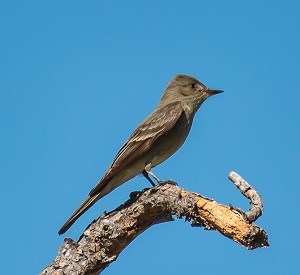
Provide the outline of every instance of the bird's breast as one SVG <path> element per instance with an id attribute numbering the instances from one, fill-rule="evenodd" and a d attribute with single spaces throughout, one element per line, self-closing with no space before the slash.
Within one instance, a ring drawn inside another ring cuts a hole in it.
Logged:
<path id="1" fill-rule="evenodd" d="M 157 139 L 157 141 L 153 144 L 152 151 L 149 161 L 152 165 L 152 167 L 156 166 L 164 161 L 174 154 L 182 145 L 186 139 L 188 135 L 191 128 L 192 121 L 187 120 L 187 119 L 183 114 L 175 124 L 174 127 Z"/>

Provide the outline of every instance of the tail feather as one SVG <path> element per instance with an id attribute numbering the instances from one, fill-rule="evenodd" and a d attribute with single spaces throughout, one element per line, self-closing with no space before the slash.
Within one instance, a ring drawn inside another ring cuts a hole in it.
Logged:
<path id="1" fill-rule="evenodd" d="M 100 199 L 103 195 L 102 195 L 98 193 L 93 196 L 88 196 L 84 202 L 81 205 L 71 216 L 64 224 L 59 230 L 58 233 L 60 235 L 66 232 L 74 223 L 79 217 L 83 214 L 95 203 Z"/>

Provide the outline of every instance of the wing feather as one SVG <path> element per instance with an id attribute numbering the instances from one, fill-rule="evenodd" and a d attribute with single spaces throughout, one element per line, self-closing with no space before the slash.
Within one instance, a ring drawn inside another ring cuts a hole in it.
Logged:
<path id="1" fill-rule="evenodd" d="M 145 152 L 159 137 L 170 130 L 174 126 L 181 114 L 183 110 L 180 102 L 174 102 L 156 110 L 156 111 L 144 120 L 131 135 L 128 140 L 122 147 L 117 154 L 111 166 L 111 167 L 120 166 L 124 167 L 131 163 L 133 159 L 135 159 Z"/>
<path id="2" fill-rule="evenodd" d="M 130 164 L 141 156 L 148 151 L 152 144 L 161 136 L 172 128 L 178 120 L 181 115 L 183 111 L 182 104 L 178 101 L 179 102 L 174 102 L 164 106 L 158 109 L 143 121 L 132 134 L 126 142 L 121 148 L 110 166 L 98 185 L 91 191 L 90 195 L 93 195 L 103 188 L 103 184 L 109 180 L 121 170 Z"/>

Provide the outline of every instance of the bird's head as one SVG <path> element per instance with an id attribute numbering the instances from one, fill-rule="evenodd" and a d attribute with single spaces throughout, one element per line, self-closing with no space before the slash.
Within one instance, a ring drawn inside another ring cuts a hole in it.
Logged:
<path id="1" fill-rule="evenodd" d="M 223 92 L 222 90 L 215 90 L 207 88 L 205 85 L 195 78 L 191 76 L 179 74 L 172 78 L 170 82 L 166 88 L 164 93 L 160 101 L 160 105 L 164 105 L 176 101 L 181 101 L 183 105 L 190 108 L 195 112 L 196 112 L 203 102 L 209 97 L 216 94 Z"/>

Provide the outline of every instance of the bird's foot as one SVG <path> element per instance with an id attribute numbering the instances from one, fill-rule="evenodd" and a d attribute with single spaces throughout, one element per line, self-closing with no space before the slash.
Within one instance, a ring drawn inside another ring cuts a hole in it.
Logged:
<path id="1" fill-rule="evenodd" d="M 161 179 L 158 183 L 159 186 L 161 186 L 166 184 L 170 184 L 175 186 L 179 186 L 178 185 L 175 181 L 171 180 L 161 181 Z"/>

